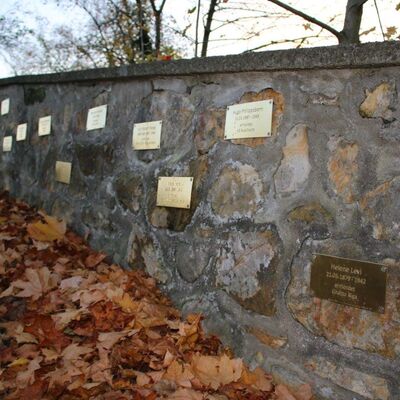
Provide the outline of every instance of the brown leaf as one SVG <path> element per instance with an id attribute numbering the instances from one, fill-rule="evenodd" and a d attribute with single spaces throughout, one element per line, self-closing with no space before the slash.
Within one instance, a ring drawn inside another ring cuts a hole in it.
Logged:
<path id="1" fill-rule="evenodd" d="M 28 224 L 27 229 L 29 236 L 33 239 L 40 241 L 48 241 L 61 240 L 64 236 L 66 232 L 66 226 L 65 222 L 57 220 L 56 218 L 49 216 L 44 216 L 45 223 L 38 221 L 34 223 Z"/>
<path id="2" fill-rule="evenodd" d="M 281 384 L 280 384 L 276 386 L 275 390 L 276 400 L 296 400 L 296 399 L 291 393 L 287 387 Z"/>
<path id="3" fill-rule="evenodd" d="M 52 274 L 46 266 L 42 268 L 38 269 L 27 268 L 25 272 L 25 276 L 27 279 L 27 281 L 19 280 L 13 282 L 11 286 L 18 289 L 23 289 L 14 295 L 17 297 L 32 297 L 32 300 L 36 300 L 44 294 L 50 290 L 57 286 L 58 276 L 57 274 Z"/>
<path id="4" fill-rule="evenodd" d="M 21 387 L 23 387 L 33 383 L 35 379 L 35 371 L 39 369 L 40 369 L 40 362 L 44 359 L 41 357 L 36 357 L 36 358 L 29 362 L 27 369 L 18 373 L 16 379 L 17 384 Z"/>

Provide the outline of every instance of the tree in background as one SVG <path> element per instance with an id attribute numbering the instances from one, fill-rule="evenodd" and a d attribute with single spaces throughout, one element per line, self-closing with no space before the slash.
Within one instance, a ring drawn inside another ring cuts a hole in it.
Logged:
<path id="1" fill-rule="evenodd" d="M 249 1 L 247 5 L 240 1 L 230 0 L 210 0 L 208 10 L 204 16 L 203 23 L 204 32 L 203 36 L 203 40 L 200 44 L 196 39 L 196 48 L 201 44 L 201 57 L 207 56 L 207 53 L 211 34 L 220 27 L 212 28 L 212 24 L 216 21 L 216 15 L 222 11 L 234 10 L 236 4 L 236 9 L 247 6 L 247 11 L 257 11 L 260 13 L 253 18 L 283 18 L 284 16 L 273 12 L 270 8 L 266 6 L 267 2 L 272 3 L 287 11 L 292 14 L 302 18 L 308 22 L 303 25 L 305 29 L 312 31 L 311 25 L 313 24 L 319 27 L 320 31 L 315 34 L 305 35 L 301 37 L 293 39 L 289 39 L 283 38 L 278 41 L 270 41 L 249 51 L 258 50 L 274 44 L 278 44 L 290 42 L 296 43 L 300 48 L 310 38 L 319 37 L 324 30 L 335 36 L 339 44 L 354 44 L 360 42 L 360 36 L 369 34 L 375 30 L 374 27 L 364 32 L 360 32 L 360 28 L 362 19 L 364 5 L 368 0 L 347 0 L 343 29 L 340 31 L 329 25 L 335 20 L 337 16 L 332 16 L 330 20 L 326 23 L 293 7 L 286 2 L 278 0 L 264 0 L 262 4 L 255 4 L 254 8 L 249 7 Z M 389 27 L 385 34 L 382 25 L 380 26 L 384 40 L 395 38 L 397 31 L 396 27 Z M 197 17 L 199 17 L 200 11 L 200 1 L 197 7 Z M 231 23 L 236 23 L 240 18 L 227 21 Z M 400 10 L 400 3 L 395 9 Z M 196 28 L 196 38 L 197 38 L 198 25 Z M 259 32 L 253 32 L 256 37 Z M 195 49 L 195 57 L 198 53 Z M 379 12 L 377 8 L 378 16 Z"/>
<path id="2" fill-rule="evenodd" d="M 80 11 L 85 18 L 84 24 L 78 29 L 73 25 L 66 25 L 58 26 L 48 32 L 42 21 L 39 25 L 40 29 L 33 33 L 25 43 L 20 43 L 15 50 L 11 58 L 15 72 L 26 73 L 49 71 L 62 71 L 98 67 L 111 67 L 152 61 L 159 58 L 179 57 L 172 44 L 172 38 L 163 34 L 162 15 L 166 0 L 162 0 L 160 7 L 155 0 L 60 0 L 56 3 L 66 12 Z"/>

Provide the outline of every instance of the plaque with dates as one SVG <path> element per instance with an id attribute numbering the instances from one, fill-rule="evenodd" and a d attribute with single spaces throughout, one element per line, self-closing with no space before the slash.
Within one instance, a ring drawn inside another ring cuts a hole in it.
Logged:
<path id="1" fill-rule="evenodd" d="M 50 135 L 51 131 L 51 116 L 47 116 L 39 119 L 38 130 L 38 135 L 41 136 Z"/>
<path id="2" fill-rule="evenodd" d="M 272 120 L 273 100 L 264 100 L 255 102 L 245 103 L 234 105 L 227 107 L 225 126 L 225 139 L 233 139 L 252 138 L 269 137 L 272 133 Z"/>
<path id="3" fill-rule="evenodd" d="M 10 152 L 12 148 L 12 136 L 5 136 L 3 139 L 3 152 Z"/>
<path id="4" fill-rule="evenodd" d="M 57 161 L 55 169 L 56 181 L 67 184 L 69 184 L 71 175 L 72 164 L 68 162 Z"/>
<path id="5" fill-rule="evenodd" d="M 1 115 L 5 115 L 9 113 L 10 99 L 8 98 L 1 101 Z"/>
<path id="6" fill-rule="evenodd" d="M 191 201 L 191 196 L 193 181 L 193 177 L 159 177 L 158 179 L 157 200 L 156 204 L 159 206 L 190 209 Z"/>
<path id="7" fill-rule="evenodd" d="M 342 304 L 377 312 L 383 314 L 385 311 L 387 268 L 383 265 L 344 258 L 340 258 L 321 254 L 316 254 L 311 266 L 311 278 L 310 287 L 316 297 Z"/>
<path id="8" fill-rule="evenodd" d="M 27 123 L 23 124 L 21 124 L 17 126 L 16 139 L 16 141 L 22 141 L 26 139 L 27 131 Z"/>
<path id="9" fill-rule="evenodd" d="M 86 129 L 87 131 L 92 130 L 101 129 L 105 127 L 106 121 L 107 109 L 107 105 L 103 105 L 93 108 L 89 109 L 87 119 Z"/>
<path id="10" fill-rule="evenodd" d="M 151 121 L 153 122 L 138 123 L 134 124 L 132 139 L 132 146 L 134 150 L 146 150 L 159 149 L 160 147 L 161 130 L 162 126 L 162 121 Z"/>

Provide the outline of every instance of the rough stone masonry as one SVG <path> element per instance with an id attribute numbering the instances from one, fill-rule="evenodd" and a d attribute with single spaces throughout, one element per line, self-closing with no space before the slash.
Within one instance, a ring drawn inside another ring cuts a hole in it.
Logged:
<path id="1" fill-rule="evenodd" d="M 279 380 L 295 387 L 310 382 L 317 399 L 371 399 L 394 400 L 400 398 L 400 106 L 400 43 L 390 43 L 270 52 L 58 74 L 10 78 L 0 81 L 0 100 L 10 97 L 10 112 L 0 117 L 0 137 L 16 134 L 16 125 L 28 122 L 28 139 L 14 144 L 11 152 L 0 152 L 0 187 L 52 214 L 65 218 L 78 233 L 88 236 L 91 245 L 106 252 L 122 265 L 143 268 L 156 278 L 185 312 L 205 312 L 207 330 L 218 334 L 251 364 L 263 366 Z M 313 298 L 310 289 L 310 265 L 315 252 L 382 263 L 389 267 L 385 315 Z M 273 137 L 230 141 L 224 140 L 225 111 L 228 105 L 273 98 Z M 159 176 L 194 176 L 191 210 L 164 208 L 155 206 L 157 180 Z M 131 145 L 133 123 L 163 120 L 161 150 L 133 151 Z M 88 108 L 108 104 L 106 128 L 86 133 L 85 126 Z M 72 162 L 71 184 L 67 185 L 54 181 L 56 160 Z M 52 114 L 52 135 L 38 138 L 38 118 Z"/>

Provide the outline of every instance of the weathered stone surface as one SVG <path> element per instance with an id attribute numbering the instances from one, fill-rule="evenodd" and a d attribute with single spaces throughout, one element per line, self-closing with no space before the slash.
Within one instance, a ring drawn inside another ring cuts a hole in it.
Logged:
<path id="1" fill-rule="evenodd" d="M 356 199 L 356 188 L 359 168 L 357 158 L 359 151 L 359 146 L 355 143 L 349 143 L 341 141 L 334 150 L 329 160 L 328 166 L 329 176 L 334 192 L 342 198 L 345 203 L 353 203 Z"/>
<path id="2" fill-rule="evenodd" d="M 374 238 L 380 240 L 387 240 L 400 248 L 400 244 L 398 239 L 400 235 L 400 224 L 398 218 L 400 206 L 400 178 L 398 177 L 385 182 L 365 194 L 360 201 L 360 208 L 362 211 L 363 220 L 370 226 L 372 226 L 372 233 Z"/>
<path id="3" fill-rule="evenodd" d="M 143 176 L 137 174 L 133 172 L 125 172 L 117 177 L 115 181 L 115 190 L 117 198 L 125 208 L 133 212 L 138 212 L 142 203 L 143 189 Z"/>
<path id="4" fill-rule="evenodd" d="M 215 110 L 208 110 L 204 112 L 199 115 L 195 132 L 194 140 L 197 150 L 201 154 L 206 154 L 219 140 L 223 140 L 224 134 L 225 110 L 217 109 Z"/>
<path id="5" fill-rule="evenodd" d="M 390 142 L 396 142 L 400 141 L 400 120 L 396 120 L 389 124 L 385 124 L 379 133 L 379 136 L 383 139 Z"/>
<path id="6" fill-rule="evenodd" d="M 76 154 L 81 172 L 86 176 L 95 175 L 95 174 L 100 175 L 110 172 L 115 164 L 115 143 L 99 144 L 92 143 L 94 144 L 76 144 L 75 147 Z"/>
<path id="7" fill-rule="evenodd" d="M 319 357 L 309 361 L 306 366 L 320 376 L 327 379 L 344 388 L 360 395 L 368 399 L 379 400 L 388 400 L 390 395 L 388 384 L 386 380 L 379 377 L 364 373 L 360 371 L 335 364 L 321 357 Z"/>
<path id="8" fill-rule="evenodd" d="M 287 218 L 288 222 L 291 223 L 294 228 L 297 228 L 303 232 L 309 234 L 312 238 L 317 239 L 326 238 L 329 234 L 330 229 L 334 221 L 333 216 L 320 204 L 316 202 L 306 204 L 296 207 L 289 212 Z"/>
<path id="9" fill-rule="evenodd" d="M 393 102 L 395 98 L 395 87 L 393 83 L 383 82 L 374 88 L 372 91 L 366 90 L 366 97 L 360 106 L 360 115 L 365 118 L 381 118 L 385 120 L 389 121 L 393 120 L 393 114 L 392 110 Z"/>
<path id="10" fill-rule="evenodd" d="M 220 247 L 215 266 L 216 270 L 216 284 L 224 289 L 230 294 L 244 307 L 248 309 L 264 315 L 274 315 L 276 310 L 275 307 L 276 285 L 276 270 L 281 250 L 279 238 L 275 232 L 271 230 L 256 232 L 233 232 L 229 233 L 226 241 L 221 242 Z"/>
<path id="11" fill-rule="evenodd" d="M 165 284 L 170 278 L 170 272 L 165 267 L 159 249 L 155 244 L 154 239 L 145 233 L 142 228 L 135 224 L 133 228 L 129 242 L 129 251 L 127 257 L 129 265 L 133 268 L 140 268 L 144 269 L 153 277 L 158 281 Z"/>
<path id="12" fill-rule="evenodd" d="M 181 242 L 176 245 L 176 265 L 179 273 L 183 279 L 190 283 L 195 282 L 203 272 L 210 261 L 211 255 L 210 255 L 212 247 L 211 243 L 205 241 L 192 239 L 189 243 Z"/>
<path id="13" fill-rule="evenodd" d="M 311 165 L 309 161 L 309 148 L 307 132 L 307 126 L 302 124 L 298 124 L 288 133 L 286 140 L 286 145 L 283 149 L 283 158 L 274 178 L 277 193 L 282 194 L 289 194 L 304 188 L 307 182 L 311 169 Z"/>
<path id="14" fill-rule="evenodd" d="M 287 293 L 287 304 L 294 317 L 304 326 L 314 334 L 323 336 L 330 341 L 349 348 L 358 348 L 371 353 L 377 353 L 385 357 L 394 358 L 400 356 L 400 310 L 398 296 L 400 288 L 400 264 L 395 262 L 389 269 L 388 273 L 385 315 L 338 304 L 325 300 L 314 298 L 310 290 L 310 279 L 311 265 L 313 254 L 318 253 L 333 255 L 370 261 L 382 262 L 384 260 L 371 259 L 363 248 L 362 244 L 349 240 L 337 241 L 329 239 L 324 241 L 307 241 L 304 245 L 302 250 L 294 260 L 291 267 L 291 281 Z"/>
<path id="15" fill-rule="evenodd" d="M 287 338 L 285 337 L 276 336 L 272 335 L 266 331 L 264 330 L 259 329 L 252 326 L 248 326 L 246 329 L 247 332 L 256 337 L 259 341 L 265 345 L 274 349 L 278 349 L 284 347 L 287 343 Z"/>
<path id="16" fill-rule="evenodd" d="M 221 172 L 218 178 L 214 183 L 210 190 L 209 197 L 214 212 L 221 217 L 227 219 L 231 218 L 250 217 L 254 215 L 259 208 L 264 196 L 264 189 L 263 184 L 257 171 L 253 166 L 237 162 L 225 167 Z"/>

